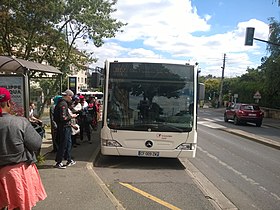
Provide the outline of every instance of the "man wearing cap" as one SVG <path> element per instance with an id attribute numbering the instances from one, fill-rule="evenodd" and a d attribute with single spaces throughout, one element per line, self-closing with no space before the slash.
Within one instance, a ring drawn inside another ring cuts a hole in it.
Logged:
<path id="1" fill-rule="evenodd" d="M 0 209 L 31 209 L 37 202 L 46 198 L 46 193 L 41 181 L 37 168 L 35 164 L 36 158 L 35 152 L 41 148 L 42 141 L 41 137 L 28 120 L 24 117 L 14 116 L 10 114 L 11 110 L 11 97 L 10 93 L 7 89 L 0 87 L 0 163 Z"/>
<path id="2" fill-rule="evenodd" d="M 71 136 L 71 118 L 75 118 L 79 115 L 75 114 L 70 115 L 69 111 L 68 110 L 68 103 L 71 102 L 72 98 L 74 94 L 71 90 L 68 89 L 61 94 L 62 98 L 55 107 L 54 112 L 54 121 L 55 121 L 57 125 L 57 129 L 59 145 L 58 150 L 56 154 L 56 160 L 55 158 L 56 163 L 55 167 L 61 169 L 65 169 L 67 165 L 68 166 L 72 166 L 73 165 L 77 163 L 75 161 L 71 159 L 71 149 L 72 145 Z M 65 157 L 66 161 L 67 159 L 66 166 L 62 164 L 62 162 Z"/>

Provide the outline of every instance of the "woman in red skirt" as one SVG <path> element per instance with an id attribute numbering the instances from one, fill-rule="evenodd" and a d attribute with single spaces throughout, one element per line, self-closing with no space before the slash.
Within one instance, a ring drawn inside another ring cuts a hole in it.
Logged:
<path id="1" fill-rule="evenodd" d="M 43 200 L 47 197 L 45 190 L 42 184 L 38 170 L 35 164 L 36 160 L 35 152 L 40 149 L 42 142 L 41 136 L 36 131 L 31 124 L 26 118 L 11 115 L 11 99 L 10 92 L 6 89 L 0 87 L 0 166 L 0 209 L 4 209 L 13 210 L 13 209 L 28 210 L 35 206 L 38 201 Z"/>

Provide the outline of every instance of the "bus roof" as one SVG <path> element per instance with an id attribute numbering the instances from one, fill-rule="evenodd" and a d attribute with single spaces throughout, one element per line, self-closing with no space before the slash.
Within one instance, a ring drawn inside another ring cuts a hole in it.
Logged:
<path id="1" fill-rule="evenodd" d="M 183 60 L 179 60 L 163 59 L 144 58 L 109 58 L 105 61 L 108 62 L 131 62 L 148 63 L 160 63 L 173 64 L 190 65 L 197 65 L 197 63 L 191 64 L 190 63 Z"/>

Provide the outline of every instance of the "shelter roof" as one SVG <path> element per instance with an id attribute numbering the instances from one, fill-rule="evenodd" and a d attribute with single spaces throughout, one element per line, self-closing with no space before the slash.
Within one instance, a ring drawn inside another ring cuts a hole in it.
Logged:
<path id="1" fill-rule="evenodd" d="M 48 65 L 46 65 L 18 58 L 14 58 L 9 56 L 0 56 L 0 72 L 11 73 L 24 73 L 25 71 L 25 69 L 27 69 L 31 71 L 41 72 L 48 73 L 61 74 L 63 73 L 56 68 L 52 66 Z"/>

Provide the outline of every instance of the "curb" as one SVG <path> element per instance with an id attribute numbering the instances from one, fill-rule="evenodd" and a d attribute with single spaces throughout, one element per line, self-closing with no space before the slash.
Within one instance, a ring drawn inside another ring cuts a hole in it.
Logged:
<path id="1" fill-rule="evenodd" d="M 96 182 L 100 187 L 105 194 L 110 200 L 113 204 L 117 210 L 125 210 L 125 209 L 112 193 L 106 185 L 96 173 L 95 174 L 94 168 L 94 164 L 96 161 L 97 157 L 101 155 L 100 150 L 100 145 L 98 145 L 98 146 L 91 157 L 89 161 L 86 165 L 86 167 L 89 171 L 92 176 Z"/>
<path id="2" fill-rule="evenodd" d="M 280 124 L 279 126 L 270 124 L 268 123 L 263 123 L 263 125 L 269 127 L 277 129 L 280 129 Z"/>
<path id="3" fill-rule="evenodd" d="M 254 141 L 271 147 L 276 149 L 280 150 L 280 143 L 267 138 L 261 137 L 257 137 L 256 135 L 239 130 L 227 128 L 221 128 L 220 130 L 237 135 L 248 139 Z"/>

